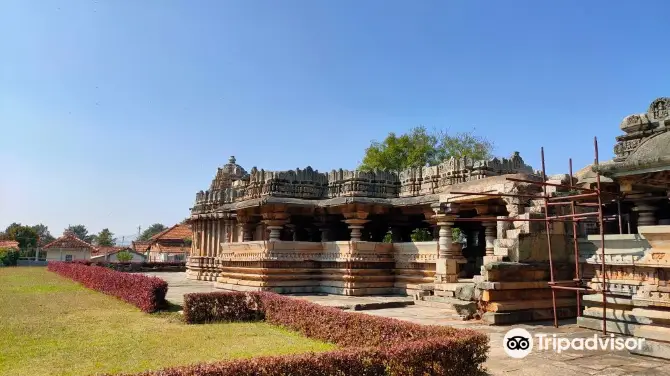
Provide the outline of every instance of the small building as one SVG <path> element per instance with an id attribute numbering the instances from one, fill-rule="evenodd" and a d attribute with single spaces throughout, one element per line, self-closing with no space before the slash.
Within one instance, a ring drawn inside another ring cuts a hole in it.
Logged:
<path id="1" fill-rule="evenodd" d="M 177 224 L 157 234 L 151 238 L 147 249 L 148 261 L 153 262 L 174 262 L 185 261 L 190 252 L 192 231 L 190 226 L 186 224 Z"/>
<path id="2" fill-rule="evenodd" d="M 98 247 L 96 252 L 92 254 L 91 261 L 98 262 L 125 262 L 138 263 L 145 262 L 147 258 L 145 254 L 137 252 L 130 247 L 126 246 L 110 246 L 106 247 Z M 129 253 L 133 257 L 129 260 L 119 260 L 117 256 L 124 251 Z"/>
<path id="3" fill-rule="evenodd" d="M 46 253 L 47 261 L 64 261 L 89 260 L 94 253 L 98 252 L 98 249 L 94 246 L 80 239 L 72 232 L 66 230 L 61 237 L 45 245 L 43 249 Z"/>

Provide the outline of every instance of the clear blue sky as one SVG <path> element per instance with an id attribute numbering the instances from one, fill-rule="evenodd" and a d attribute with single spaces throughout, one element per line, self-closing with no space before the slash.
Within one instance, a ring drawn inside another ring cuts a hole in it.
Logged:
<path id="1" fill-rule="evenodd" d="M 539 147 L 546 146 L 549 173 L 567 172 L 567 158 L 573 157 L 576 170 L 592 161 L 592 136 L 599 136 L 603 159 L 610 158 L 621 118 L 633 112 L 643 112 L 655 97 L 670 95 L 670 1 L 491 1 L 289 0 L 241 1 L 100 0 L 96 1 L 4 0 L 0 4 L 0 154 L 3 172 L 0 187 L 0 229 L 14 221 L 30 224 L 45 223 L 57 237 L 68 224 L 86 224 L 92 233 L 107 227 L 117 235 L 128 235 L 157 221 L 170 225 L 188 216 L 196 191 L 207 188 L 215 172 L 233 154 L 244 168 L 289 169 L 310 165 L 315 169 L 355 168 L 370 140 L 383 138 L 389 131 L 402 132 L 418 124 L 458 131 L 473 129 L 495 142 L 495 154 L 505 157 L 518 150 L 527 162 L 539 169 Z"/>

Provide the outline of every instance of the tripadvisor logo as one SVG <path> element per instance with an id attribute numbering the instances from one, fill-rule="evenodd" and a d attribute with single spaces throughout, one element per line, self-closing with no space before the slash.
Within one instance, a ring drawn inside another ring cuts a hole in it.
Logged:
<path id="1" fill-rule="evenodd" d="M 510 357 L 520 359 L 525 357 L 533 350 L 533 340 L 531 334 L 526 330 L 522 328 L 514 328 L 506 333 L 503 339 L 503 346 L 504 350 Z"/>
<path id="2" fill-rule="evenodd" d="M 622 337 L 616 337 L 612 334 L 605 337 L 595 334 L 589 337 L 565 338 L 557 337 L 556 334 L 551 335 L 539 333 L 533 336 L 526 330 L 522 328 L 514 328 L 507 332 L 503 339 L 503 346 L 504 350 L 510 357 L 520 359 L 525 357 L 534 349 L 534 342 L 537 351 L 544 351 L 551 350 L 559 354 L 564 351 L 568 350 L 583 351 L 585 350 L 590 351 L 599 350 L 601 351 L 642 350 L 644 342 L 644 338 Z"/>

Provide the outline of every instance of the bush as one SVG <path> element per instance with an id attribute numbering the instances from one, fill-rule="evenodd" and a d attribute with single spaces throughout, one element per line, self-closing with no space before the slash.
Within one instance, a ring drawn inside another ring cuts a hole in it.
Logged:
<path id="1" fill-rule="evenodd" d="M 142 275 L 125 273 L 98 266 L 93 266 L 86 262 L 48 262 L 48 270 L 81 283 L 86 287 L 114 296 L 136 306 L 146 312 L 153 312 L 166 305 L 165 297 L 168 289 L 167 283 L 161 279 Z"/>
<path id="2" fill-rule="evenodd" d="M 16 266 L 20 255 L 20 253 L 18 250 L 6 248 L 0 248 L 0 266 Z"/>
<path id="3" fill-rule="evenodd" d="M 337 344 L 341 349 L 336 351 L 285 356 L 256 358 L 172 368 L 141 373 L 142 376 L 203 376 L 262 375 L 267 376 L 300 375 L 308 376 L 317 375 L 474 375 L 479 373 L 488 351 L 488 337 L 472 330 L 463 330 L 440 326 L 427 326 L 357 313 L 351 313 L 301 300 L 265 292 L 246 293 L 238 292 L 225 292 L 188 294 L 184 296 L 184 319 L 190 323 L 200 323 L 220 321 L 245 321 L 263 319 L 269 323 L 296 331 L 308 337 Z"/>
<path id="4" fill-rule="evenodd" d="M 78 260 L 72 262 L 87 265 L 91 265 L 109 268 L 120 271 L 129 272 L 154 271 L 159 271 L 182 272 L 186 271 L 186 266 L 185 262 L 116 262 L 100 261 Z"/>

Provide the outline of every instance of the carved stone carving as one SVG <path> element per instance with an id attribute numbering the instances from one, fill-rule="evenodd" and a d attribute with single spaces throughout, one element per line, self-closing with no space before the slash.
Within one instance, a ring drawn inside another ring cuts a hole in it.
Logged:
<path id="1" fill-rule="evenodd" d="M 509 158 L 482 160 L 473 160 L 469 158 L 451 158 L 436 166 L 410 168 L 400 172 L 385 171 L 333 170 L 328 173 L 322 173 L 310 167 L 286 171 L 268 171 L 254 167 L 247 173 L 232 156 L 229 163 L 219 168 L 209 190 L 196 193 L 196 201 L 192 210 L 194 214 L 210 211 L 224 204 L 268 197 L 284 197 L 316 200 L 340 197 L 358 197 L 381 198 L 411 197 L 442 192 L 451 185 L 503 174 L 522 173 L 534 173 L 531 167 L 526 165 L 517 151 Z"/>
<path id="2" fill-rule="evenodd" d="M 653 101 L 650 106 L 648 112 L 650 118 L 654 121 L 662 121 L 670 118 L 670 98 L 666 97 L 662 97 L 664 98 L 659 98 Z"/>

